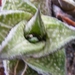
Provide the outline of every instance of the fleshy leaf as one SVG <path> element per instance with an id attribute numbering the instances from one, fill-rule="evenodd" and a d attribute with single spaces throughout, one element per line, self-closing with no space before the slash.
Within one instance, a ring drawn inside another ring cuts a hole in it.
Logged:
<path id="1" fill-rule="evenodd" d="M 32 4 L 31 5 L 30 1 L 26 0 L 6 0 L 4 7 L 3 5 L 3 10 L 21 10 L 32 13 L 33 15 L 36 11 L 36 7 Z"/>
<path id="2" fill-rule="evenodd" d="M 38 38 L 44 40 L 42 39 L 46 37 L 46 31 L 43 23 L 41 18 L 40 9 L 38 9 L 38 11 L 36 13 L 26 25 L 24 31 L 25 37 L 26 37 L 31 34 L 32 35 L 36 36 Z M 36 41 L 38 40 L 34 38 L 33 36 L 32 39 L 33 37 L 34 39 L 30 41 L 36 40 Z"/>
<path id="3" fill-rule="evenodd" d="M 75 30 L 73 30 L 66 26 L 65 24 L 58 20 L 54 18 L 46 16 L 42 16 L 42 20 L 43 20 L 46 31 L 48 38 L 46 38 L 46 41 L 40 40 L 42 41 L 37 42 L 34 44 L 35 43 L 30 43 L 24 36 L 24 26 L 25 28 L 24 24 L 25 26 L 24 22 L 22 25 L 20 25 L 22 22 L 14 28 L 15 30 L 14 32 L 13 28 L 10 34 L 2 44 L 0 48 L 2 51 L 3 49 L 3 54 L 1 51 L 0 57 L 3 58 L 11 58 L 15 57 L 19 55 L 22 56 L 22 55 L 27 56 L 29 56 L 38 57 L 36 58 L 47 55 L 58 50 L 64 46 L 72 40 L 75 39 Z M 7 40 L 10 35 L 11 35 L 13 36 L 11 38 L 12 39 Z M 13 35 L 12 34 L 15 34 Z"/>
<path id="4" fill-rule="evenodd" d="M 22 11 L 16 10 L 11 10 L 7 11 L 1 11 L 0 14 L 0 45 L 1 43 L 5 38 L 11 29 L 12 28 L 18 23 L 23 20 L 28 21 L 32 16 L 30 13 Z"/>
<path id="5" fill-rule="evenodd" d="M 38 58 L 29 58 L 25 59 L 25 61 L 28 65 L 29 66 L 36 71 L 41 74 L 46 75 L 65 75 L 65 50 L 63 49 L 64 50 L 60 50 L 54 53 L 44 57 Z"/>
<path id="6" fill-rule="evenodd" d="M 45 44 L 45 42 L 44 41 L 40 41 L 40 42 L 34 44 L 29 42 L 29 41 L 25 39 L 24 35 L 24 31 L 25 21 L 23 21 L 21 22 L 16 25 L 14 26 L 16 27 L 13 27 L 8 35 L 5 40 L 6 41 L 3 41 L 1 46 L 0 47 L 1 52 L 0 53 L 0 59 L 6 59 L 19 58 L 20 57 L 21 58 L 23 56 L 27 55 L 28 57 L 28 52 L 30 54 L 35 53 L 39 51 L 44 48 Z"/>
<path id="7" fill-rule="evenodd" d="M 44 49 L 38 53 L 33 54 L 32 56 L 35 57 L 40 57 L 54 52 L 55 51 L 56 51 L 63 47 L 68 43 L 74 39 L 75 39 L 75 28 L 71 26 L 69 26 L 66 24 L 65 24 L 58 20 L 52 17 L 50 17 L 42 15 L 42 19 L 44 23 L 48 38 L 46 40 L 46 45 Z"/>

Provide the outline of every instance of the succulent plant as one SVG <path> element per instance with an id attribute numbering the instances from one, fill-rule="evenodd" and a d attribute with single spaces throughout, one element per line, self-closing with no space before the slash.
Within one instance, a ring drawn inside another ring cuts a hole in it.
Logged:
<path id="1" fill-rule="evenodd" d="M 0 59 L 5 60 L 8 68 L 6 68 L 12 70 L 12 71 L 15 75 L 36 75 L 40 74 L 47 75 L 65 75 L 66 73 L 65 56 L 66 56 L 65 53 L 64 46 L 68 43 L 74 39 L 75 39 L 75 28 L 64 23 L 55 18 L 48 16 L 42 14 L 40 8 L 36 8 L 33 4 L 31 4 L 29 0 L 6 0 L 6 1 L 3 7 L 1 8 L 3 9 L 0 13 Z M 24 62 L 18 63 L 18 68 L 16 68 L 17 62 L 21 60 L 25 61 Z M 17 70 L 15 71 L 17 72 L 13 71 L 13 70 Z M 23 65 L 24 64 L 26 65 Z"/>

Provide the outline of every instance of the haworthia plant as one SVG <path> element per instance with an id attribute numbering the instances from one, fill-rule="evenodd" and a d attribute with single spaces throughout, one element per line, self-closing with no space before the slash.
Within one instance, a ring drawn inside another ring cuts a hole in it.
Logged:
<path id="1" fill-rule="evenodd" d="M 41 15 L 39 9 L 37 11 L 37 8 L 28 1 L 24 0 L 6 0 L 5 5 L 3 7 L 4 10 L 0 12 L 0 59 L 13 59 L 17 58 L 18 59 L 22 59 L 31 69 L 28 68 L 25 73 L 27 73 L 27 75 L 31 75 L 31 74 L 31 72 L 29 71 L 35 70 L 36 72 L 33 71 L 34 74 L 32 74 L 33 75 L 37 75 L 37 73 L 45 75 L 65 75 L 65 71 L 64 73 L 66 67 L 65 64 L 65 50 L 63 49 L 61 50 L 64 46 L 65 45 L 71 41 L 71 40 L 75 39 L 75 29 L 72 29 L 67 25 L 56 19 L 55 18 L 43 15 Z M 25 5 L 27 6 L 24 7 L 24 5 Z M 22 9 L 23 7 L 23 10 L 19 10 Z M 19 75 L 23 75 L 23 72 L 22 74 Z M 6 10 L 6 12 L 3 11 Z M 19 4 L 20 3 L 22 4 Z M 25 11 L 24 9 L 25 8 Z M 12 63 L 13 65 L 13 62 Z M 9 67 L 10 69 L 10 66 Z"/>
<path id="2" fill-rule="evenodd" d="M 45 43 L 44 41 L 41 41 L 35 44 L 31 43 L 27 40 L 25 39 L 24 34 L 24 29 L 25 21 L 23 21 L 18 24 L 13 28 L 12 29 L 9 34 L 6 38 L 4 42 L 3 41 L 0 49 L 3 49 L 0 55 L 0 58 L 5 58 L 3 57 L 7 58 L 11 58 L 15 57 L 15 55 L 17 56 L 22 55 L 20 56 L 24 55 L 28 55 L 29 52 L 30 54 L 35 52 L 40 51 L 40 48 L 42 51 L 43 47 L 44 49 Z M 14 43 L 14 44 L 13 45 L 13 43 Z M 17 53 L 17 54 L 16 55 L 16 53 Z M 12 56 L 11 57 L 11 55 L 12 55 Z"/>
<path id="3" fill-rule="evenodd" d="M 65 51 L 64 50 L 60 50 L 52 54 L 48 55 L 44 57 L 38 58 L 29 58 L 25 59 L 25 61 L 28 65 L 28 66 L 32 67 L 32 69 L 36 70 L 39 74 L 46 75 L 51 75 L 49 74 L 54 75 L 65 75 L 65 70 L 67 69 L 63 66 L 65 66 Z"/>
<path id="4" fill-rule="evenodd" d="M 47 33 L 47 37 L 46 44 L 44 50 L 44 51 L 42 51 L 39 53 L 32 55 L 35 57 L 41 57 L 39 56 L 46 54 L 44 55 L 46 55 L 55 51 L 61 48 L 72 40 L 75 39 L 75 35 L 74 37 L 75 33 L 75 29 L 72 28 L 72 29 L 65 24 L 60 21 L 59 21 L 56 19 L 55 18 L 42 15 L 42 19 L 44 23 L 45 28 Z M 41 53 L 43 52 L 43 54 Z M 61 41 L 61 42 L 60 43 L 60 41 Z"/>
<path id="5" fill-rule="evenodd" d="M 13 26 L 14 28 L 15 24 L 19 24 L 17 23 L 23 20 L 28 21 L 32 16 L 32 14 L 27 12 L 17 10 L 13 11 L 15 10 L 10 10 L 8 11 L 1 11 L 0 14 L 0 45 L 1 43 L 5 38 L 9 32 L 12 28 Z"/>
<path id="6" fill-rule="evenodd" d="M 45 40 L 46 36 L 46 31 L 44 26 L 44 22 L 43 24 L 40 14 L 40 10 L 38 9 L 37 13 L 33 16 L 31 20 L 27 23 L 25 27 L 24 32 L 25 37 L 29 36 L 30 35 L 34 36 L 31 38 L 36 37 L 38 37 L 36 38 L 40 41 L 41 40 Z"/>

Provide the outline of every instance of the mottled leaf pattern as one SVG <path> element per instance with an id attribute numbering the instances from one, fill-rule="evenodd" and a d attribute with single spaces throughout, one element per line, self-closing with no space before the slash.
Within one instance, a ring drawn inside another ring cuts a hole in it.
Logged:
<path id="1" fill-rule="evenodd" d="M 30 67 L 39 73 L 43 73 L 43 75 L 51 75 L 49 74 L 56 75 L 65 75 L 65 66 L 64 68 L 65 64 L 65 50 L 60 50 L 56 52 L 47 56 L 39 58 L 29 58 L 25 59 L 25 60 Z"/>
<path id="2" fill-rule="evenodd" d="M 45 41 L 41 41 L 37 43 L 33 44 L 35 43 L 30 43 L 24 36 L 24 28 L 25 22 L 20 22 L 19 25 L 18 25 L 12 29 L 11 33 L 10 34 L 2 44 L 1 48 L 0 49 L 3 49 L 3 52 L 0 56 L 1 57 L 11 58 L 11 54 L 13 58 L 14 56 L 23 55 L 21 54 L 25 55 L 30 56 L 30 55 L 34 57 L 39 57 L 44 56 L 53 52 L 59 49 L 69 42 L 73 39 L 75 39 L 75 38 L 74 34 L 75 36 L 74 30 L 72 30 L 67 27 L 61 22 L 56 19 L 55 19 L 51 17 L 42 16 L 43 22 L 44 22 L 47 33 L 48 38 L 46 38 L 46 43 Z M 44 19 L 48 19 L 49 20 L 49 24 L 47 21 L 47 20 Z M 10 35 L 11 35 L 13 36 L 9 39 Z M 6 55 L 8 52 L 8 56 Z M 9 40 L 7 40 L 8 38 Z M 5 42 L 5 46 L 4 44 Z M 55 22 L 52 22 L 53 21 Z M 53 23 L 50 23 L 51 22 Z M 59 42 L 60 41 L 62 42 Z"/>
<path id="3" fill-rule="evenodd" d="M 10 9 L 15 10 L 21 10 L 29 12 L 33 14 L 36 12 L 36 7 L 27 0 L 6 0 L 5 5 L 3 7 L 4 10 L 12 10 Z"/>
<path id="4" fill-rule="evenodd" d="M 42 39 L 46 37 L 46 31 L 44 26 L 44 22 L 43 24 L 41 17 L 40 10 L 39 8 L 38 10 L 34 16 L 32 18 L 26 25 L 24 31 L 25 36 L 29 35 L 30 34 L 38 36 L 36 37 L 38 38 L 44 40 Z"/>
<path id="5" fill-rule="evenodd" d="M 72 40 L 75 39 L 75 30 L 73 30 L 66 26 L 67 25 L 58 20 L 52 17 L 50 17 L 42 15 L 42 19 L 44 23 L 45 28 L 47 33 L 48 38 L 46 38 L 47 40 L 46 39 L 46 44 L 44 49 L 38 53 L 31 55 L 34 57 L 40 57 L 46 55 L 50 53 L 52 53 L 57 50 L 58 50 L 68 43 Z"/>
<path id="6" fill-rule="evenodd" d="M 13 28 L 12 29 L 9 34 L 5 40 L 2 44 L 0 48 L 1 51 L 2 49 L 2 52 L 0 54 L 0 58 L 6 59 L 4 58 L 9 59 L 11 59 L 16 57 L 20 58 L 19 57 L 21 58 L 21 56 L 26 55 L 28 56 L 28 54 L 31 54 L 39 51 L 43 49 L 45 45 L 45 42 L 43 41 L 41 41 L 35 44 L 31 43 L 27 40 L 25 39 L 24 35 L 24 31 L 25 21 L 23 21 L 18 24 Z"/>
<path id="7" fill-rule="evenodd" d="M 0 59 L 10 59 L 17 58 L 24 59 L 25 62 L 30 68 L 27 69 L 26 74 L 29 75 L 37 75 L 37 71 L 39 74 L 48 75 L 52 74 L 53 75 L 65 75 L 65 50 L 60 50 L 61 46 L 62 47 L 68 43 L 72 40 L 75 39 L 75 29 L 70 29 L 67 25 L 56 19 L 55 18 L 42 15 L 42 20 L 37 16 L 36 15 L 32 17 L 32 15 L 36 13 L 37 14 L 36 10 L 38 9 L 28 1 L 26 0 L 6 0 L 6 1 L 3 7 L 4 10 L 9 10 L 7 11 L 1 11 L 0 14 Z M 30 33 L 32 34 L 37 32 L 38 36 L 40 36 L 39 34 L 43 35 L 43 32 L 45 31 L 46 28 L 46 33 L 47 35 L 46 40 L 41 40 L 38 42 L 32 43 L 27 40 L 24 36 L 24 31 L 25 27 L 29 28 L 27 27 L 31 26 L 32 30 L 28 33 L 26 33 L 26 35 Z M 32 71 L 33 68 L 36 72 Z M 37 28 L 38 25 L 39 24 L 41 24 L 38 26 L 41 26 Z M 36 27 L 32 27 L 33 25 Z M 30 24 L 27 26 L 25 25 Z M 31 19 L 34 18 L 34 20 Z M 44 25 L 44 26 L 42 26 L 40 25 Z M 42 23 L 44 22 L 44 24 Z M 37 26 L 35 26 L 36 24 Z M 45 29 L 43 28 L 45 27 Z M 32 69 L 30 69 L 31 67 Z M 42 21 L 43 19 L 43 22 Z M 32 32 L 33 31 L 35 32 Z M 30 57 L 31 56 L 33 57 Z M 13 62 L 12 63 L 13 65 Z M 32 72 L 34 73 L 31 73 Z"/>
<path id="8" fill-rule="evenodd" d="M 11 29 L 18 23 L 23 20 L 28 21 L 32 16 L 30 13 L 22 11 L 17 10 L 13 11 L 15 10 L 11 10 L 7 11 L 4 11 L 0 12 L 0 45 L 1 43 L 5 38 Z"/>

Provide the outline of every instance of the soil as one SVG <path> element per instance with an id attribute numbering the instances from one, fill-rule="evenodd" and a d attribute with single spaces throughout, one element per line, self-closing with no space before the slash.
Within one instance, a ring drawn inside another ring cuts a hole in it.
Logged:
<path id="1" fill-rule="evenodd" d="M 3 63 L 4 62 L 0 61 L 0 75 L 5 75 L 4 70 Z"/>
<path id="2" fill-rule="evenodd" d="M 66 49 L 66 61 L 67 71 L 67 75 L 75 75 L 75 40 L 74 40 L 69 44 L 67 45 L 65 49 Z"/>

